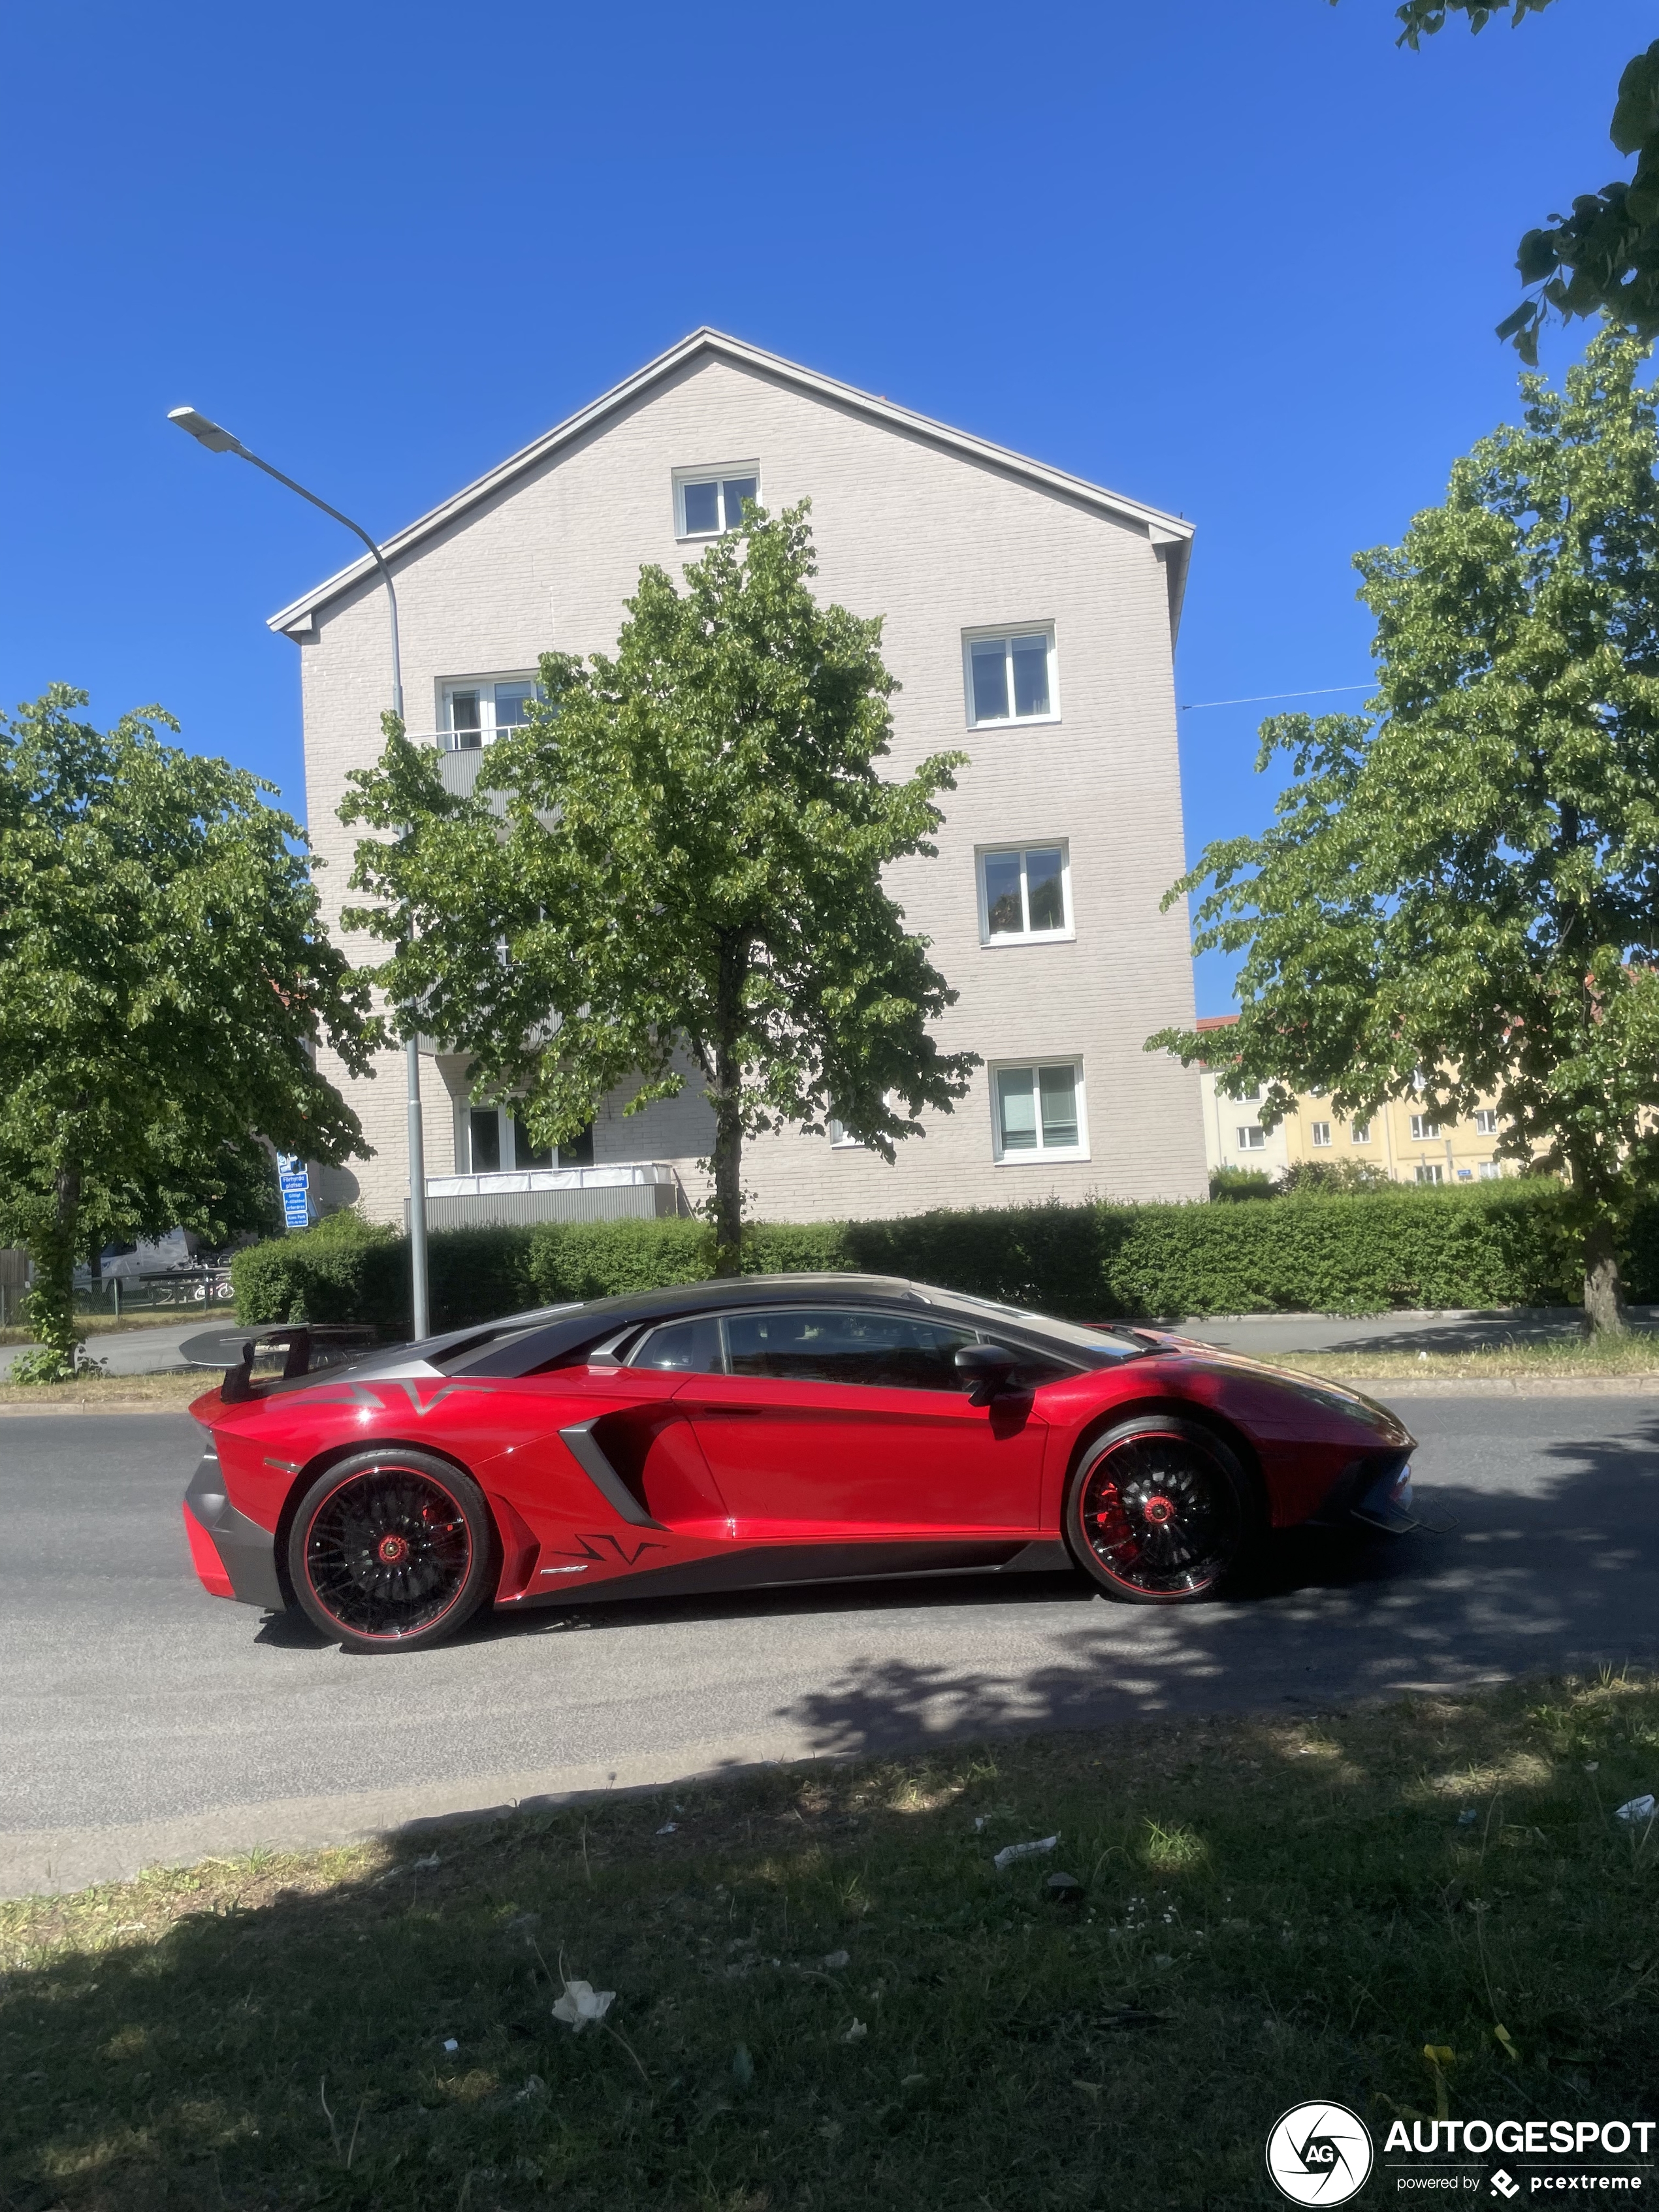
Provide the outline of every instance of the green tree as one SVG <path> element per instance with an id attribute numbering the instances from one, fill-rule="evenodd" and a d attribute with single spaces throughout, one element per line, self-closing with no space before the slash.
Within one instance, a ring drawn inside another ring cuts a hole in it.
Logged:
<path id="1" fill-rule="evenodd" d="M 1512 339 L 1524 361 L 1536 365 L 1538 334 L 1553 308 L 1565 319 L 1606 313 L 1644 340 L 1659 336 L 1659 45 L 1658 40 L 1628 63 L 1620 78 L 1609 137 L 1620 153 L 1637 157 L 1633 176 L 1573 198 L 1571 215 L 1552 214 L 1547 223 L 1528 231 L 1521 240 L 1516 264 L 1525 285 L 1539 289 L 1498 326 L 1498 336 Z M 1549 0 L 1406 0 L 1395 11 L 1402 27 L 1399 42 L 1417 50 L 1423 37 L 1439 32 L 1454 15 L 1464 15 L 1474 33 L 1507 9 L 1513 26 L 1551 3 Z"/>
<path id="2" fill-rule="evenodd" d="M 107 732 L 74 718 L 88 695 L 59 684 L 0 724 L 0 1241 L 27 1245 L 35 1267 L 29 1317 L 42 1347 L 22 1370 L 24 1379 L 54 1380 L 74 1370 L 73 1267 L 88 1250 L 184 1225 L 218 1242 L 240 1228 L 269 1225 L 275 1184 L 270 1157 L 257 1139 L 326 1163 L 363 1151 L 357 1120 L 313 1066 L 313 1045 L 325 1037 L 356 1073 L 368 1063 L 368 994 L 323 935 L 298 825 L 262 801 L 272 787 L 220 761 L 197 757 L 161 740 L 155 726 L 178 726 L 158 708 L 125 716 Z"/>
<path id="3" fill-rule="evenodd" d="M 1659 1164 L 1659 975 L 1654 953 L 1659 871 L 1659 450 L 1653 388 L 1637 382 L 1646 349 L 1610 327 L 1598 335 L 1560 392 L 1527 374 L 1523 425 L 1499 429 L 1454 466 L 1446 502 L 1415 517 L 1402 544 L 1355 556 L 1376 628 L 1378 692 L 1369 716 L 1279 716 L 1262 724 L 1259 769 L 1288 756 L 1291 775 L 1267 832 L 1212 843 L 1170 898 L 1212 884 L 1196 913 L 1196 946 L 1243 954 L 1224 1090 L 1267 1084 L 1263 1122 L 1282 1120 L 1294 1088 L 1326 1087 L 1338 1111 L 1364 1121 L 1383 1102 L 1421 1090 L 1426 1109 L 1458 1116 L 1489 1092 L 1509 1125 L 1499 1149 L 1523 1162 L 1538 1145 L 1571 1177 L 1583 1210 L 1585 1305 L 1595 1327 L 1620 1326 L 1621 1293 L 1613 1242 L 1620 1215 Z M 1168 1030 L 1148 1042 L 1200 1060 L 1214 1038 Z"/>
<path id="4" fill-rule="evenodd" d="M 712 1211 L 722 1273 L 738 1266 L 744 1141 L 791 1121 L 817 1129 L 830 1113 L 889 1160 L 923 1107 L 949 1109 L 974 1060 L 939 1052 L 927 1027 L 954 999 L 882 884 L 882 869 L 904 855 L 928 854 L 957 754 L 929 757 L 903 782 L 882 781 L 875 763 L 889 751 L 890 678 L 879 657 L 880 623 L 815 601 L 806 503 L 773 520 L 751 507 L 742 526 L 685 569 L 683 593 L 659 567 L 643 568 L 614 656 L 542 658 L 543 702 L 525 728 L 492 746 L 471 798 L 445 793 L 434 753 L 410 746 L 392 720 L 379 767 L 356 774 L 342 817 L 381 833 L 359 844 L 354 885 L 381 901 L 344 917 L 398 947 L 377 976 L 398 1005 L 419 1006 L 421 1027 L 469 1056 L 481 1089 L 502 1098 L 516 1094 L 539 1141 L 568 1140 L 589 1123 L 605 1093 L 631 1083 L 630 1113 L 683 1090 L 690 1059 L 713 1108 Z"/>

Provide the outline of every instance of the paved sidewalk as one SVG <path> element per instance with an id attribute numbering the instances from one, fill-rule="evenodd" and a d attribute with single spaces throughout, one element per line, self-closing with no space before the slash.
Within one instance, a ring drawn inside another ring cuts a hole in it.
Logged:
<path id="1" fill-rule="evenodd" d="M 222 1309 L 208 1309 L 193 1319 L 149 1328 L 102 1332 L 91 1335 L 87 1341 L 88 1353 L 104 1363 L 109 1374 L 134 1376 L 180 1369 L 187 1364 L 178 1356 L 180 1342 L 218 1323 L 229 1327 Z M 9 1346 L 0 1348 L 0 1381 L 6 1379 L 15 1359 L 34 1346 Z"/>
<path id="2" fill-rule="evenodd" d="M 1276 1356 L 1294 1352 L 1470 1352 L 1486 1346 L 1528 1346 L 1573 1340 L 1584 1327 L 1582 1306 L 1434 1311 L 1401 1310 L 1359 1317 L 1309 1314 L 1275 1314 L 1192 1319 L 1179 1324 L 1182 1333 L 1201 1342 L 1246 1354 Z M 1632 1327 L 1659 1328 L 1659 1306 L 1627 1309 Z"/>

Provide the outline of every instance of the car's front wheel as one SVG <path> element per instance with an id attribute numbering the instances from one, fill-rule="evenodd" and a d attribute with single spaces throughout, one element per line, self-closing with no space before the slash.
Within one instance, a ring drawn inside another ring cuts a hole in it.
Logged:
<path id="1" fill-rule="evenodd" d="M 1109 1595 L 1133 1603 L 1170 1605 L 1194 1601 L 1212 1594 L 1240 1563 L 1260 1527 L 1260 1514 L 1255 1493 L 1238 1460 L 1222 1441 L 1196 1424 L 1156 1415 L 1125 1420 L 1088 1446 L 1073 1478 L 1066 1506 L 1065 1533 L 1069 1547 L 1086 1572 Z"/>
<path id="2" fill-rule="evenodd" d="M 488 1598 L 495 1564 L 495 1532 L 483 1495 L 470 1477 L 436 1455 L 407 1449 L 362 1451 L 325 1470 L 307 1490 L 294 1516 L 287 1547 L 291 1584 L 303 1610 L 323 1632 L 352 1650 L 407 1650 L 432 1644 L 458 1630 Z"/>

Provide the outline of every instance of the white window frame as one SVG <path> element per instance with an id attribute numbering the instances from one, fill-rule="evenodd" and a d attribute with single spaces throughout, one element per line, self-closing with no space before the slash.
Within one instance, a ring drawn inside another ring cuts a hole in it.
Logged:
<path id="1" fill-rule="evenodd" d="M 479 734 L 482 745 L 487 747 L 500 735 L 495 724 L 495 688 L 500 684 L 539 684 L 539 671 L 507 671 L 440 680 L 438 686 L 437 723 L 441 749 L 447 750 L 463 750 L 449 742 L 457 735 L 472 733 L 456 732 L 453 718 L 453 702 L 456 693 L 479 692 Z"/>
<path id="2" fill-rule="evenodd" d="M 762 504 L 762 482 L 759 461 L 750 459 L 720 465 L 675 469 L 672 473 L 673 519 L 675 538 L 681 542 L 709 542 L 738 527 L 742 517 L 728 518 L 725 513 L 726 501 L 723 489 L 717 492 L 722 526 L 714 532 L 691 531 L 686 526 L 685 488 L 713 483 L 720 487 L 726 480 L 747 477 L 754 479 L 756 506 Z"/>
<path id="3" fill-rule="evenodd" d="M 862 1141 L 848 1131 L 837 1117 L 832 1115 L 825 1118 L 830 1149 L 842 1151 L 864 1151 L 867 1149 Z"/>
<path id="4" fill-rule="evenodd" d="M 1423 1162 L 1418 1164 L 1415 1170 L 1415 1180 L 1418 1184 L 1426 1186 L 1443 1184 L 1446 1181 L 1444 1163 Z"/>
<path id="5" fill-rule="evenodd" d="M 1311 1146 L 1316 1148 L 1329 1148 L 1332 1144 L 1331 1124 L 1328 1121 L 1313 1121 L 1310 1126 Z"/>
<path id="6" fill-rule="evenodd" d="M 1061 718 L 1058 682 L 1055 623 L 1050 619 L 978 628 L 963 632 L 962 653 L 965 723 L 968 729 L 1006 729 L 1045 726 L 1059 723 Z M 1011 648 L 1013 638 L 1039 635 L 1046 636 L 1048 710 L 1040 715 L 1021 715 L 1012 711 L 1013 685 Z M 977 720 L 975 708 L 972 659 L 973 645 L 999 639 L 1004 641 L 1006 686 L 1012 710 L 1006 717 Z"/>
<path id="7" fill-rule="evenodd" d="M 512 1101 L 506 1104 L 468 1101 L 462 1109 L 461 1122 L 466 1158 L 465 1166 L 458 1165 L 457 1172 L 468 1175 L 512 1174 L 546 1171 L 548 1167 L 559 1168 L 560 1146 L 551 1146 L 552 1160 L 534 1170 L 517 1160 L 517 1135 Z M 499 1169 L 481 1168 L 473 1164 L 471 1154 L 471 1114 L 493 1111 L 497 1115 Z"/>
<path id="8" fill-rule="evenodd" d="M 1370 1121 L 1352 1123 L 1350 1132 L 1351 1142 L 1356 1145 L 1369 1145 L 1371 1141 L 1372 1125 Z"/>
<path id="9" fill-rule="evenodd" d="M 1475 1133 L 1483 1135 L 1496 1135 L 1498 1132 L 1498 1115 L 1496 1109 L 1475 1109 L 1473 1118 Z"/>
<path id="10" fill-rule="evenodd" d="M 1255 1125 L 1237 1125 L 1236 1128 L 1236 1149 L 1241 1152 L 1265 1152 L 1267 1146 L 1266 1133 L 1260 1124 Z"/>
<path id="11" fill-rule="evenodd" d="M 1068 841 L 1065 838 L 1030 839 L 1018 845 L 1001 843 L 975 848 L 980 937 L 982 948 L 990 949 L 1075 940 Z M 1058 849 L 1060 854 L 1063 924 L 1060 928 L 1033 930 L 1027 927 L 1018 933 L 991 933 L 986 865 L 990 859 L 1017 854 L 1019 857 L 1022 915 L 1029 926 L 1030 910 L 1027 855 L 1032 851 Z"/>
<path id="12" fill-rule="evenodd" d="M 1504 1170 L 1502 1164 L 1498 1159 L 1479 1162 L 1477 1179 L 1483 1181 L 1504 1179 Z"/>
<path id="13" fill-rule="evenodd" d="M 1428 1115 L 1419 1114 L 1411 1115 L 1411 1140 L 1416 1142 L 1438 1142 L 1443 1139 L 1443 1126 L 1437 1118 Z"/>
<path id="14" fill-rule="evenodd" d="M 1044 1054 L 1001 1058 L 990 1062 L 988 1068 L 989 1103 L 992 1119 L 993 1158 L 997 1165 L 1018 1167 L 1057 1162 L 1088 1161 L 1090 1155 L 1086 1108 L 1085 1061 L 1079 1054 Z M 1043 1146 L 1039 1085 L 1036 1121 L 1037 1144 L 1029 1150 L 1006 1151 L 1003 1145 L 999 1077 L 1004 1072 L 1030 1071 L 1035 1077 L 1038 1069 L 1059 1066 L 1073 1070 L 1079 1141 L 1072 1148 Z"/>

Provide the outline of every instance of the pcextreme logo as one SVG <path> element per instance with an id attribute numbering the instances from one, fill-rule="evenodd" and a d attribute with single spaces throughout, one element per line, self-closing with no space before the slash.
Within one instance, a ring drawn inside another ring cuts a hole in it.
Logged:
<path id="1" fill-rule="evenodd" d="M 1283 2196 L 1297 2205 L 1339 2206 L 1349 2201 L 1363 2188 L 1372 2169 L 1374 2147 L 1364 2123 L 1347 2107 L 1328 2100 L 1299 2104 L 1279 2116 L 1268 2137 L 1266 2155 L 1268 2174 Z"/>

